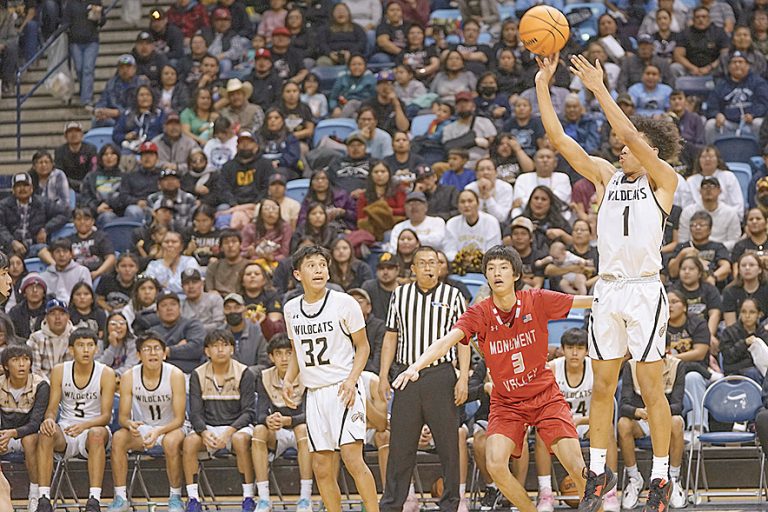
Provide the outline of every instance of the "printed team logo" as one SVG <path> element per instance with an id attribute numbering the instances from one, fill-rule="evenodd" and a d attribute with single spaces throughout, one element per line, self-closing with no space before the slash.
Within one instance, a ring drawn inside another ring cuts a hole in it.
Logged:
<path id="1" fill-rule="evenodd" d="M 351 421 L 354 422 L 363 422 L 365 421 L 364 414 L 360 412 L 355 412 L 351 417 Z"/>
<path id="2" fill-rule="evenodd" d="M 666 331 L 666 324 L 664 324 L 659 328 L 658 335 L 659 337 L 663 337 Z"/>

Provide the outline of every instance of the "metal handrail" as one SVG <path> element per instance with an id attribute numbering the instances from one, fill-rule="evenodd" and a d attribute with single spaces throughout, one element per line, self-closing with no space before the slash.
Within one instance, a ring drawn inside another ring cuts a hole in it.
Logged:
<path id="1" fill-rule="evenodd" d="M 21 87 L 22 75 L 68 30 L 69 25 L 62 25 L 50 36 L 39 50 L 25 63 L 17 70 L 16 75 L 16 147 L 17 159 L 21 159 L 21 108 L 25 101 L 31 97 L 42 84 L 51 76 L 55 73 L 64 62 L 69 62 L 70 58 L 69 53 L 57 63 L 49 69 L 41 79 L 33 85 L 29 92 L 23 95 L 21 93 Z M 117 6 L 118 0 L 113 0 L 103 13 L 104 17 Z"/>

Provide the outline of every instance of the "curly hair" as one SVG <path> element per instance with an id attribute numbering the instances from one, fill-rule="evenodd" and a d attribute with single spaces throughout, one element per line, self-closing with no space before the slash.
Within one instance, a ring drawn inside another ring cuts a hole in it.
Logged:
<path id="1" fill-rule="evenodd" d="M 681 150 L 681 137 L 678 129 L 672 121 L 668 119 L 656 119 L 647 117 L 637 116 L 631 119 L 636 129 L 644 135 L 651 146 L 658 149 L 658 157 L 668 162 L 675 159 Z"/>

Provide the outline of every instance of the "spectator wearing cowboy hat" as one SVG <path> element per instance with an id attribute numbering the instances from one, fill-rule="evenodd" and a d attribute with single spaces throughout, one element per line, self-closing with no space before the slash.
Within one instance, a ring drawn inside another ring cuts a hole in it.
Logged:
<path id="1" fill-rule="evenodd" d="M 241 130 L 247 130 L 255 132 L 259 131 L 264 123 L 265 115 L 263 109 L 259 105 L 249 102 L 253 92 L 253 86 L 247 81 L 244 82 L 237 78 L 228 80 L 226 89 L 228 104 L 220 110 L 220 115 L 228 118 L 234 126 L 235 133 Z"/>

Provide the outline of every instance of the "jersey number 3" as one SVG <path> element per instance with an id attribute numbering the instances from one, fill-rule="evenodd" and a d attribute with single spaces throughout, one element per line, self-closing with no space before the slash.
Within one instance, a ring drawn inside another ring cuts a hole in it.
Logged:
<path id="1" fill-rule="evenodd" d="M 320 337 L 314 340 L 310 339 L 302 339 L 301 342 L 304 347 L 305 353 L 305 366 L 309 367 L 319 365 L 329 365 L 330 361 L 323 357 L 328 347 L 327 342 L 327 338 L 323 337 Z M 320 349 L 316 356 L 315 351 L 319 347 Z"/>
<path id="2" fill-rule="evenodd" d="M 512 368 L 515 374 L 521 373 L 525 371 L 525 365 L 522 353 L 518 352 L 511 355 L 512 362 Z"/>

